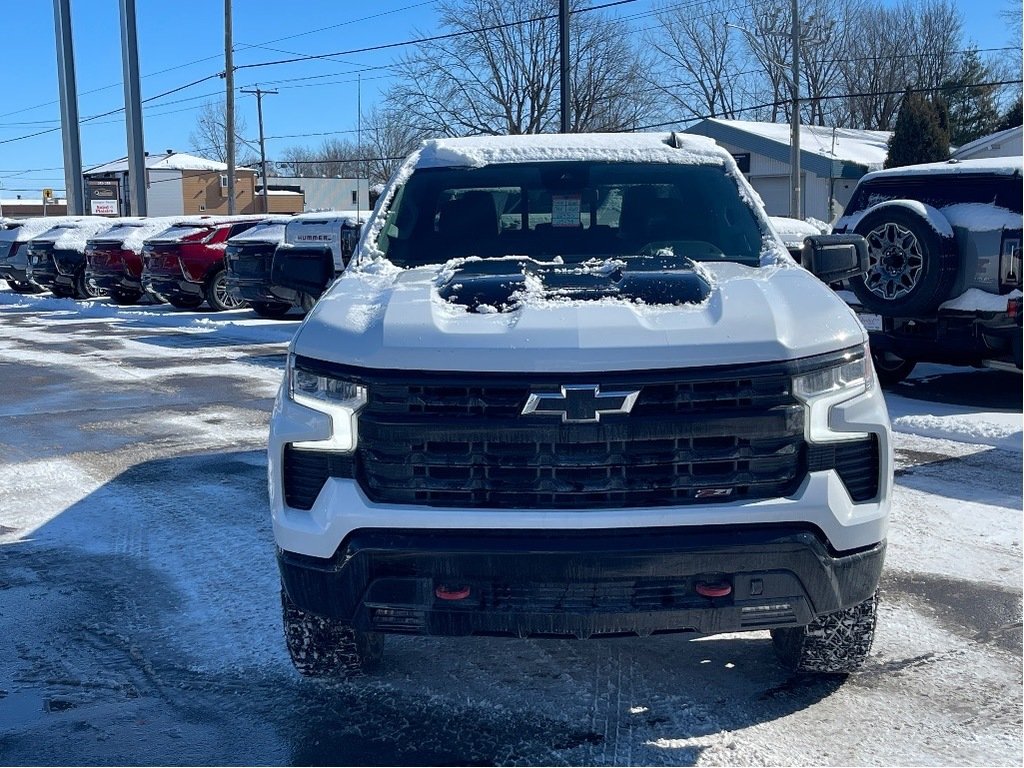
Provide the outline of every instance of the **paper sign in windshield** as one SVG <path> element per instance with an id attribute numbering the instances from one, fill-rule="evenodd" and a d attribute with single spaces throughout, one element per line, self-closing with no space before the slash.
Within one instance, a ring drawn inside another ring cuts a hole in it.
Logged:
<path id="1" fill-rule="evenodd" d="M 554 195 L 552 199 L 552 227 L 581 227 L 581 222 L 580 214 L 581 210 L 581 195 Z"/>

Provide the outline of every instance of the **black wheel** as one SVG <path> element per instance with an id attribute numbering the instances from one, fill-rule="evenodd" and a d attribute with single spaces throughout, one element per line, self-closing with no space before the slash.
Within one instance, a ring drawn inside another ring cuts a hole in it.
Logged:
<path id="1" fill-rule="evenodd" d="M 208 278 L 204 292 L 207 303 L 211 310 L 218 311 L 237 309 L 246 306 L 246 301 L 235 298 L 227 289 L 227 273 L 223 268 L 218 270 Z"/>
<path id="2" fill-rule="evenodd" d="M 174 307 L 180 309 L 194 309 L 199 307 L 203 302 L 203 298 L 193 296 L 185 295 L 183 296 L 173 296 L 167 297 L 167 301 Z"/>
<path id="3" fill-rule="evenodd" d="M 358 676 L 377 667 L 383 653 L 383 636 L 379 633 L 371 633 L 355 630 L 345 623 L 306 612 L 295 606 L 282 588 L 281 593 L 284 635 L 288 651 L 295 668 L 304 676 L 346 678 Z"/>
<path id="4" fill-rule="evenodd" d="M 111 291 L 110 296 L 112 302 L 117 305 L 124 306 L 136 304 L 141 298 L 142 294 L 140 292 L 119 290 L 116 289 Z"/>
<path id="5" fill-rule="evenodd" d="M 771 629 L 771 635 L 778 656 L 786 668 L 799 673 L 846 674 L 856 671 L 866 660 L 870 652 L 875 630 L 878 598 L 877 593 L 869 599 L 853 607 L 819 617 L 805 627 Z"/>
<path id="6" fill-rule="evenodd" d="M 871 350 L 872 360 L 879 383 L 885 387 L 894 385 L 906 379 L 915 367 L 916 361 L 907 360 L 891 353 L 877 351 L 873 349 Z"/>
<path id="7" fill-rule="evenodd" d="M 81 300 L 83 299 L 96 298 L 102 295 L 102 290 L 90 285 L 85 276 L 84 267 L 75 274 L 73 282 L 73 292 L 74 298 Z"/>
<path id="8" fill-rule="evenodd" d="M 37 294 L 43 292 L 45 289 L 35 283 L 18 281 L 7 280 L 6 282 L 12 291 L 21 294 Z"/>
<path id="9" fill-rule="evenodd" d="M 286 303 L 269 302 L 257 301 L 251 301 L 250 306 L 258 316 L 266 318 L 279 319 L 285 316 L 291 309 L 293 305 Z"/>
<path id="10" fill-rule="evenodd" d="M 918 214 L 898 206 L 888 206 L 867 215 L 855 226 L 855 232 L 865 237 L 868 245 L 869 265 L 866 274 L 850 279 L 850 286 L 864 307 L 881 314 L 913 316 L 927 314 L 948 298 L 956 278 L 958 259 L 955 240 L 952 236 L 940 234 Z"/>

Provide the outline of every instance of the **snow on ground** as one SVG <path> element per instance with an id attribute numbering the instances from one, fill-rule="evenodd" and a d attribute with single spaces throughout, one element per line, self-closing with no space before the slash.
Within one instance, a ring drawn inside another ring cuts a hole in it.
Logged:
<path id="1" fill-rule="evenodd" d="M 1021 555 L 1020 378 L 999 372 L 924 366 L 888 396 L 898 468 L 878 630 L 872 657 L 862 673 L 840 683 L 789 677 L 776 665 L 767 632 L 689 639 L 674 636 L 586 642 L 388 637 L 383 670 L 364 680 L 334 685 L 299 680 L 281 643 L 273 542 L 267 509 L 264 448 L 268 412 L 296 323 L 262 321 L 246 310 L 220 314 L 11 296 L 0 289 L 0 632 L 0 764 L 264 764 L 825 765 L 1021 765 Z"/>
<path id="2" fill-rule="evenodd" d="M 1022 416 L 1020 412 L 981 408 L 951 403 L 930 402 L 926 412 L 922 412 L 921 402 L 904 396 L 889 393 L 886 400 L 894 430 L 904 433 L 971 444 L 992 446 L 1019 454 L 1022 452 Z M 914 382 L 926 381 L 930 377 L 940 376 L 956 369 L 934 365 L 920 365 L 915 369 Z M 978 380 L 982 382 L 984 374 L 979 372 Z"/>

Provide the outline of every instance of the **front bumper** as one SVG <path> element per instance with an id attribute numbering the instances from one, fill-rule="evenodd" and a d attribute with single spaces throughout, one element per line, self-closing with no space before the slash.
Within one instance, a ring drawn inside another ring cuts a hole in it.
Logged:
<path id="1" fill-rule="evenodd" d="M 330 559 L 311 558 L 279 550 L 278 561 L 285 590 L 299 608 L 347 621 L 362 630 L 448 636 L 481 635 L 587 637 L 693 632 L 707 634 L 808 624 L 816 616 L 849 607 L 869 598 L 877 587 L 885 553 L 884 541 L 852 553 L 836 555 L 813 528 L 798 526 L 728 526 L 703 528 L 483 531 L 361 529 L 350 534 Z M 709 598 L 697 593 L 698 584 L 728 585 L 730 594 Z"/>

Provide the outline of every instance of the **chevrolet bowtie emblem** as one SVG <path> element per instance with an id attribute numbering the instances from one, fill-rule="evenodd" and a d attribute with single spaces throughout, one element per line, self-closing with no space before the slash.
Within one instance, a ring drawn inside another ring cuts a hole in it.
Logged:
<path id="1" fill-rule="evenodd" d="M 599 422 L 602 414 L 630 413 L 639 395 L 639 390 L 624 392 L 601 392 L 599 385 L 562 385 L 559 393 L 531 393 L 522 413 L 524 415 L 561 415 L 561 422 Z"/>

